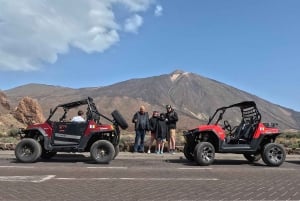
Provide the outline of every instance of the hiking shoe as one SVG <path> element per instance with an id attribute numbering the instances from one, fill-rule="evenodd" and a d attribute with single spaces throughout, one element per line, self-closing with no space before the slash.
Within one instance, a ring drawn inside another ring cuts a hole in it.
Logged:
<path id="1" fill-rule="evenodd" d="M 149 149 L 147 153 L 150 154 L 151 152 Z"/>

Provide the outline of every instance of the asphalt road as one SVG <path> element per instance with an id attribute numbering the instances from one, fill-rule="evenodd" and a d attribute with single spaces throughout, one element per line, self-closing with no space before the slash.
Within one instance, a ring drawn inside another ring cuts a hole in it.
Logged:
<path id="1" fill-rule="evenodd" d="M 217 154 L 215 163 L 210 166 L 199 166 L 186 160 L 181 152 L 174 155 L 166 154 L 161 155 L 151 154 L 136 154 L 121 152 L 117 158 L 108 165 L 95 164 L 86 154 L 59 154 L 52 159 L 31 164 L 17 163 L 12 152 L 3 150 L 0 154 L 0 200 L 82 200 L 86 201 L 91 200 L 166 200 L 288 200 L 300 200 L 300 156 L 287 156 L 286 162 L 281 167 L 267 167 L 261 161 L 255 164 L 248 163 L 241 155 L 225 154 Z"/>

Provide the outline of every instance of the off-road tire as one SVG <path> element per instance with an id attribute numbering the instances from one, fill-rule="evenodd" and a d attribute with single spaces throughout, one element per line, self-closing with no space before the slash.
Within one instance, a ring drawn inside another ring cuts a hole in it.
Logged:
<path id="1" fill-rule="evenodd" d="M 262 158 L 264 162 L 266 165 L 276 167 L 281 165 L 285 160 L 286 156 L 286 152 L 283 146 L 279 144 L 275 143 L 269 143 L 265 145 L 262 152 Z"/>
<path id="2" fill-rule="evenodd" d="M 114 119 L 117 123 L 122 129 L 126 129 L 128 128 L 128 124 L 121 114 L 120 114 L 118 110 L 114 110 L 111 114 Z"/>
<path id="3" fill-rule="evenodd" d="M 198 143 L 195 147 L 193 153 L 194 161 L 196 161 L 197 156 L 197 152 L 196 149 L 197 151 L 200 143 Z"/>
<path id="4" fill-rule="evenodd" d="M 190 145 L 189 147 L 187 143 L 186 145 L 185 143 L 183 151 L 184 155 L 185 156 L 187 160 L 191 161 L 195 161 L 194 157 L 193 150 Z"/>
<path id="5" fill-rule="evenodd" d="M 97 162 L 95 163 L 103 164 L 107 164 L 114 158 L 115 154 L 115 149 L 113 145 L 109 141 L 105 140 L 98 140 L 92 144 L 90 151 L 91 158 Z"/>
<path id="6" fill-rule="evenodd" d="M 209 142 L 201 142 L 197 144 L 194 151 L 194 158 L 197 163 L 202 166 L 207 166 L 213 163 L 214 162 L 215 154 L 215 149 L 213 145 Z"/>
<path id="7" fill-rule="evenodd" d="M 40 143 L 34 139 L 30 138 L 24 138 L 16 145 L 15 152 L 16 159 L 21 162 L 26 163 L 32 163 L 36 162 L 39 157 L 41 156 L 42 150 Z"/>
<path id="8" fill-rule="evenodd" d="M 49 159 L 55 156 L 57 153 L 56 151 L 50 151 L 43 149 L 42 148 L 42 153 L 40 157 L 43 159 Z"/>
<path id="9" fill-rule="evenodd" d="M 120 151 L 119 145 L 115 145 L 117 146 L 114 146 L 115 152 L 113 159 L 115 159 L 118 155 Z"/>
<path id="10" fill-rule="evenodd" d="M 246 159 L 250 162 L 253 163 L 259 161 L 262 157 L 260 153 L 258 154 L 243 154 Z"/>

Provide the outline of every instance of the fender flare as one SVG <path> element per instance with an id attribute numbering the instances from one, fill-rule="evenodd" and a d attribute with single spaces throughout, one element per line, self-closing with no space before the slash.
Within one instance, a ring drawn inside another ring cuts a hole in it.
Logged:
<path id="1" fill-rule="evenodd" d="M 22 131 L 26 134 L 32 131 L 38 131 L 43 137 L 44 144 L 42 148 L 45 148 L 47 150 L 52 150 L 52 147 L 49 141 L 48 135 L 46 133 L 42 128 L 34 128 L 30 129 L 26 129 L 25 131 Z"/>
<path id="2" fill-rule="evenodd" d="M 94 131 L 96 132 L 92 132 L 87 136 L 83 136 L 81 141 L 80 142 L 79 146 L 79 150 L 83 151 L 88 145 L 91 139 L 92 138 L 96 135 L 99 135 L 107 133 L 108 132 L 104 132 Z M 110 142 L 115 146 L 116 144 L 114 142 Z M 119 143 L 118 141 L 117 144 Z"/>

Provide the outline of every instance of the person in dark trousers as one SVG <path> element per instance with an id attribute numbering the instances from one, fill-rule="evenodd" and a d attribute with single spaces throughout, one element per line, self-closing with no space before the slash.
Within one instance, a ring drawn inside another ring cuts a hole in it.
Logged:
<path id="1" fill-rule="evenodd" d="M 136 133 L 134 147 L 134 152 L 139 152 L 143 153 L 144 151 L 144 140 L 146 133 L 149 129 L 149 117 L 148 112 L 145 111 L 145 107 L 143 106 L 141 106 L 139 111 L 134 114 L 132 121 L 135 125 L 135 131 Z"/>
<path id="2" fill-rule="evenodd" d="M 156 134 L 156 138 L 158 142 L 157 154 L 163 154 L 164 149 L 164 145 L 166 141 L 168 131 L 167 122 L 166 118 L 164 113 L 161 113 L 160 116 L 159 121 L 158 119 Z"/>
<path id="3" fill-rule="evenodd" d="M 174 109 L 170 106 L 172 105 L 166 105 L 166 109 L 167 111 L 166 115 L 168 130 L 168 144 L 169 152 L 173 154 L 175 154 L 175 150 L 176 136 L 176 124 L 179 119 L 178 120 L 178 116 Z"/>
<path id="4" fill-rule="evenodd" d="M 157 151 L 158 143 L 156 139 L 156 135 L 157 125 L 159 118 L 159 112 L 157 111 L 153 111 L 153 114 L 149 121 L 150 129 L 151 134 L 150 141 L 148 148 L 148 152 L 146 153 L 150 154 L 151 152 L 151 148 L 154 141 L 155 139 L 156 141 L 155 152 Z"/>

